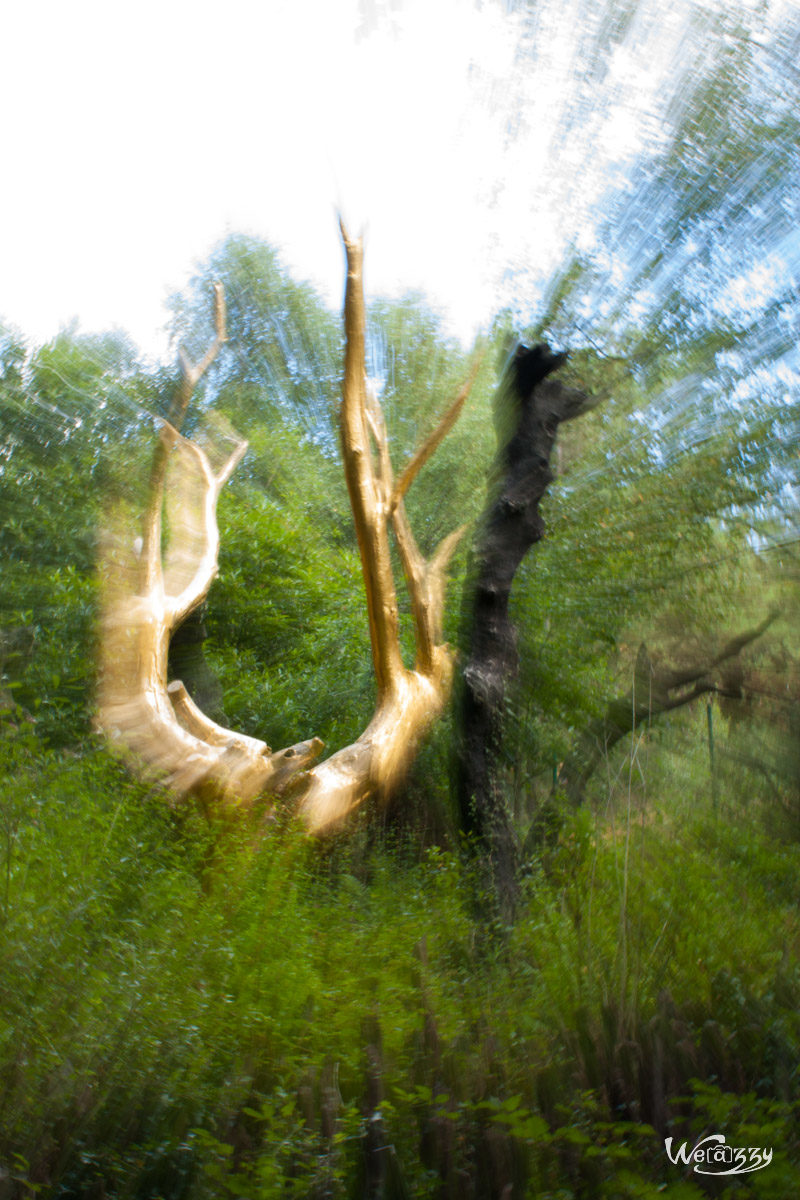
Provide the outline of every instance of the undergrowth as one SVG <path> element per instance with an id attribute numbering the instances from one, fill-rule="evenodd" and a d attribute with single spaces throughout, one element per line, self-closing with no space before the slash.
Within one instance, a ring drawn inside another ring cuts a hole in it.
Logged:
<path id="1" fill-rule="evenodd" d="M 0 1197 L 242 1198 L 299 1197 L 610 1197 L 789 1196 L 799 1177 L 800 918 L 796 907 L 800 848 L 770 839 L 752 819 L 714 817 L 706 804 L 652 804 L 629 792 L 605 813 L 580 812 L 565 825 L 558 843 L 528 865 L 521 911 L 512 927 L 487 933 L 476 924 L 475 881 L 455 853 L 435 848 L 420 853 L 410 836 L 312 846 L 288 823 L 222 834 L 194 818 L 180 818 L 98 749 L 79 757 L 38 748 L 22 723 L 4 738 L 0 848 Z M 693 1140 L 709 1132 L 726 1133 L 730 1144 L 772 1147 L 770 1167 L 738 1178 L 706 1178 L 668 1160 L 664 1138 Z"/>

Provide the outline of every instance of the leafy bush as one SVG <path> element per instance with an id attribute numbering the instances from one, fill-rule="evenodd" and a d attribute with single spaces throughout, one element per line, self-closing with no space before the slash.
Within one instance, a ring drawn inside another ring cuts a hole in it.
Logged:
<path id="1" fill-rule="evenodd" d="M 2 740 L 0 1143 L 4 1194 L 107 1197 L 349 1196 L 380 1185 L 386 1195 L 437 1196 L 470 1186 L 476 1196 L 609 1196 L 701 1196 L 702 1180 L 683 1181 L 664 1155 L 663 1138 L 713 1124 L 731 1137 L 775 1145 L 776 1163 L 748 1182 L 752 1195 L 776 1196 L 800 1161 L 797 1126 L 800 981 L 796 895 L 799 855 L 750 827 L 667 811 L 657 820 L 634 808 L 610 823 L 583 812 L 529 871 L 524 906 L 513 929 L 489 934 L 476 915 L 474 880 L 455 855 L 434 848 L 421 855 L 411 836 L 360 837 L 316 848 L 281 819 L 234 832 L 174 814 L 98 749 L 81 756 L 41 748 L 22 723 Z"/>

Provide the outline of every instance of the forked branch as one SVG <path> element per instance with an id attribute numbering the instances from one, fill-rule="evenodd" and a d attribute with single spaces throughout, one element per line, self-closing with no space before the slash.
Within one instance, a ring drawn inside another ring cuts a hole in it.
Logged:
<path id="1" fill-rule="evenodd" d="M 408 523 L 402 497 L 411 480 L 453 424 L 465 400 L 471 379 L 406 469 L 399 492 L 394 482 L 383 416 L 376 398 L 367 391 L 365 363 L 365 311 L 362 276 L 363 247 L 341 227 L 348 268 L 344 312 L 346 341 L 341 410 L 342 452 L 362 565 L 377 693 L 375 713 L 357 741 L 313 767 L 323 745 L 316 737 L 274 754 L 264 743 L 218 726 L 196 707 L 180 681 L 165 682 L 170 633 L 205 597 L 216 573 L 219 542 L 216 514 L 218 496 L 247 447 L 240 439 L 216 471 L 205 451 L 179 433 L 193 390 L 226 340 L 224 295 L 215 287 L 216 336 L 201 361 L 193 366 L 181 351 L 181 382 L 154 452 L 141 537 L 123 521 L 115 535 L 105 537 L 105 595 L 102 621 L 98 724 L 149 776 L 157 776 L 178 798 L 193 794 L 209 806 L 249 806 L 261 797 L 293 794 L 308 829 L 317 833 L 338 823 L 367 798 L 384 796 L 397 786 L 412 762 L 421 736 L 443 708 L 452 682 L 452 652 L 440 642 L 446 564 L 461 530 L 446 538 L 429 564 L 422 558 Z M 397 599 L 389 545 L 389 527 L 394 531 L 411 597 L 417 643 L 415 668 L 406 668 L 400 650 Z M 171 542 L 162 563 L 162 513 L 166 505 Z M 128 549 L 140 543 L 140 555 Z"/>
<path id="2" fill-rule="evenodd" d="M 345 357 L 340 420 L 340 428 L 345 475 L 361 558 L 374 666 L 379 699 L 386 696 L 404 671 L 399 647 L 398 610 L 390 554 L 383 489 L 375 469 L 369 443 L 365 354 L 365 333 L 366 323 L 363 287 L 363 247 L 360 239 L 351 239 L 340 220 L 340 227 L 346 255 L 347 269 L 344 310 L 345 340 Z"/>
<path id="3" fill-rule="evenodd" d="M 216 574 L 219 543 L 216 508 L 220 491 L 245 452 L 248 443 L 239 439 L 216 472 L 203 448 L 183 438 L 174 425 L 165 423 L 155 446 L 141 536 L 137 538 L 124 512 L 117 512 L 103 539 L 103 594 L 98 691 L 98 726 L 135 761 L 139 770 L 149 778 L 154 776 L 179 797 L 191 792 L 207 802 L 248 803 L 267 789 L 275 790 L 279 772 L 282 787 L 287 786 L 286 751 L 273 754 L 265 743 L 220 727 L 199 712 L 180 685 L 167 687 L 167 657 L 171 633 L 206 596 Z M 224 342 L 224 300 L 217 289 L 217 337 L 197 367 L 184 366 L 181 387 L 172 410 L 182 422 L 192 390 Z M 323 748 L 318 739 L 303 755 L 289 753 L 293 766 L 301 770 Z M 162 514 L 166 505 L 169 515 L 170 542 L 165 563 L 162 559 Z"/>
<path id="4" fill-rule="evenodd" d="M 199 363 L 195 364 L 191 363 L 183 347 L 179 347 L 179 358 L 181 369 L 181 382 L 174 398 L 169 420 L 176 430 L 180 430 L 192 395 L 200 380 L 216 358 L 220 350 L 227 340 L 227 320 L 226 305 L 223 286 L 219 281 L 213 284 L 214 292 L 214 310 L 215 336 Z"/>
<path id="5" fill-rule="evenodd" d="M 148 590 L 158 586 L 161 572 L 161 546 L 165 480 L 170 453 L 177 441 L 193 392 L 227 340 L 226 309 L 223 285 L 218 282 L 214 284 L 214 304 L 215 336 L 200 362 L 192 365 L 183 347 L 179 347 L 181 377 L 172 401 L 168 417 L 160 429 L 160 440 L 154 451 L 142 537 L 143 544 L 141 560 L 143 590 Z"/>

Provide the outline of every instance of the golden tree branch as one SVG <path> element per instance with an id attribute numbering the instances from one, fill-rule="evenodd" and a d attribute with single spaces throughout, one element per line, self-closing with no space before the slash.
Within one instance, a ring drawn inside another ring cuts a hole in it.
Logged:
<path id="1" fill-rule="evenodd" d="M 362 273 L 363 249 L 361 239 L 352 240 L 340 220 L 341 233 L 347 260 L 347 275 L 344 312 L 345 336 L 345 357 L 340 424 L 345 474 L 359 547 L 365 588 L 373 661 L 379 698 L 385 695 L 396 683 L 403 670 L 399 646 L 398 612 L 385 517 L 379 502 L 380 484 L 375 475 L 367 433 L 367 405 L 365 359 L 365 311 Z"/>
<path id="2" fill-rule="evenodd" d="M 408 519 L 402 499 L 397 500 L 388 448 L 388 439 L 382 410 L 376 396 L 367 387 L 366 394 L 366 418 L 378 452 L 379 475 L 383 495 L 389 506 L 394 534 L 409 594 L 414 624 L 418 671 L 426 673 L 432 670 L 435 646 L 441 635 L 442 612 L 444 596 L 444 570 L 455 545 L 464 532 L 465 526 L 447 537 L 437 551 L 437 558 L 428 565 L 420 552 Z"/>
<path id="3" fill-rule="evenodd" d="M 216 574 L 219 548 L 219 533 L 216 515 L 216 508 L 221 489 L 246 451 L 247 441 L 242 441 L 236 446 L 218 473 L 214 475 L 207 454 L 196 444 L 177 434 L 178 459 L 174 464 L 176 479 L 170 491 L 173 537 L 179 550 L 168 563 L 165 582 L 166 604 L 173 629 L 180 624 L 207 594 Z M 192 495 L 200 482 L 199 494 Z"/>
<path id="4" fill-rule="evenodd" d="M 214 286 L 215 322 L 215 337 L 200 363 L 193 367 L 181 346 L 179 353 L 181 368 L 181 379 L 170 407 L 169 415 L 155 449 L 148 490 L 148 501 L 143 524 L 142 587 L 146 593 L 161 585 L 161 542 L 164 489 L 168 458 L 183 423 L 190 399 L 199 380 L 214 360 L 227 338 L 226 323 L 226 309 L 223 285 L 217 282 Z"/>
<path id="5" fill-rule="evenodd" d="M 435 643 L 432 618 L 427 596 L 427 565 L 418 547 L 407 517 L 402 499 L 394 508 L 392 514 L 392 524 L 411 603 L 417 654 L 417 669 L 425 675 L 432 670 Z"/>
<path id="6" fill-rule="evenodd" d="M 167 655 L 171 630 L 207 593 L 216 571 L 219 542 L 216 507 L 220 491 L 247 448 L 240 442 L 216 473 L 205 450 L 183 438 L 179 432 L 193 388 L 224 342 L 224 297 L 216 291 L 217 338 L 196 367 L 182 354 L 182 383 L 171 408 L 175 421 L 163 425 L 154 455 L 145 523 L 145 588 L 127 528 L 105 540 L 105 584 L 101 636 L 98 724 L 151 779 L 154 775 L 180 795 L 194 794 L 204 806 L 245 807 L 264 795 L 293 795 L 308 831 L 319 833 L 337 825 L 368 797 L 381 798 L 397 787 L 412 761 L 420 738 L 445 705 L 452 681 L 452 654 L 447 646 L 439 645 L 446 561 L 461 530 L 446 538 L 427 565 L 409 527 L 401 494 L 390 508 L 396 490 L 382 410 L 366 384 L 362 246 L 342 229 L 348 269 L 344 311 L 346 342 L 341 414 L 343 460 L 361 557 L 378 694 L 374 714 L 360 738 L 315 766 L 323 744 L 316 738 L 274 753 L 260 740 L 239 735 L 214 723 L 194 705 L 180 681 L 166 685 Z M 400 652 L 396 593 L 389 546 L 391 520 L 411 597 L 417 646 L 417 669 L 405 669 Z M 170 537 L 162 564 L 162 515 L 165 492 Z M 429 438 L 426 458 L 434 450 Z"/>
<path id="7" fill-rule="evenodd" d="M 469 395 L 485 355 L 485 351 L 478 356 L 473 364 L 468 377 L 452 403 L 442 416 L 438 424 L 418 448 L 397 479 L 390 507 L 395 508 L 399 501 L 407 492 L 416 475 L 430 458 L 455 424 Z"/>
<path id="8" fill-rule="evenodd" d="M 441 635 L 442 612 L 444 597 L 444 570 L 454 547 L 466 527 L 448 536 L 437 552 L 436 559 L 428 565 L 422 556 L 410 525 L 402 498 L 397 499 L 388 447 L 388 439 L 382 410 L 376 396 L 367 387 L 365 413 L 378 453 L 379 476 L 383 495 L 389 506 L 395 538 L 409 594 L 414 625 L 418 670 L 426 674 L 433 669 L 434 648 Z"/>
<path id="9" fill-rule="evenodd" d="M 465 524 L 450 532 L 442 540 L 429 561 L 426 580 L 428 601 L 431 613 L 431 630 L 434 643 L 441 640 L 446 585 L 447 579 L 446 574 L 448 565 L 459 542 L 469 527 Z"/>
<path id="10" fill-rule="evenodd" d="M 378 472 L 376 478 L 381 501 L 384 505 L 387 511 L 394 484 L 393 470 L 388 447 L 388 441 L 382 409 L 371 388 L 367 387 L 366 391 L 365 416 L 367 427 L 374 440 L 378 458 Z"/>

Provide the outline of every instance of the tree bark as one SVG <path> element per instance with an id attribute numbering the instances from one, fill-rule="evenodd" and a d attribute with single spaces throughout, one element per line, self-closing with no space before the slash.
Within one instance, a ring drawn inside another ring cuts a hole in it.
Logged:
<path id="1" fill-rule="evenodd" d="M 583 413 L 595 403 L 583 393 L 547 378 L 566 361 L 566 354 L 552 353 L 546 345 L 519 346 L 512 358 L 498 398 L 499 449 L 496 487 L 486 510 L 474 552 L 473 580 L 467 607 L 469 615 L 466 662 L 462 673 L 461 712 L 457 792 L 462 830 L 488 852 L 495 890 L 505 907 L 514 902 L 518 842 L 498 773 L 506 689 L 517 670 L 516 638 L 509 612 L 509 599 L 515 574 L 527 551 L 545 534 L 539 504 L 553 478 L 550 462 L 560 423 Z"/>

